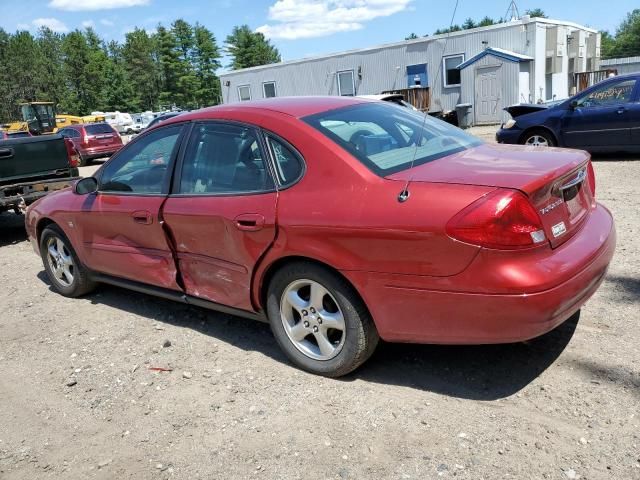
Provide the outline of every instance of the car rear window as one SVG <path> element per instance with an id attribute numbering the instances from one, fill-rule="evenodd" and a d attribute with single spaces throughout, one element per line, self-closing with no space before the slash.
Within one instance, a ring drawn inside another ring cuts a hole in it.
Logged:
<path id="1" fill-rule="evenodd" d="M 84 127 L 87 134 L 90 135 L 106 134 L 110 133 L 114 133 L 113 128 L 109 124 L 105 123 L 99 123 L 97 124 L 91 124 Z"/>
<path id="2" fill-rule="evenodd" d="M 449 124 L 419 112 L 380 102 L 372 102 L 324 112 L 303 118 L 305 122 L 318 130 L 350 153 L 378 175 L 385 176 L 419 165 L 480 145 L 482 141 Z"/>

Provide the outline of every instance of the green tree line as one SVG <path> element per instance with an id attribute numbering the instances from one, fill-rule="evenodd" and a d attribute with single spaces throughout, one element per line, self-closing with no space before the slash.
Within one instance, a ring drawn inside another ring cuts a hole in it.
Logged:
<path id="1" fill-rule="evenodd" d="M 28 101 L 53 101 L 59 113 L 85 115 L 93 111 L 116 111 L 135 112 L 160 109 L 173 106 L 189 109 L 218 104 L 220 100 L 220 83 L 216 72 L 220 68 L 223 53 L 228 53 L 231 59 L 230 68 L 237 69 L 281 61 L 278 51 L 261 33 L 252 32 L 247 25 L 235 27 L 227 39 L 224 51 L 218 44 L 214 34 L 200 23 L 192 25 L 179 18 L 168 27 L 161 25 L 151 34 L 144 29 L 136 28 L 126 34 L 123 42 L 105 41 L 91 28 L 59 34 L 44 26 L 34 35 L 27 31 L 17 31 L 13 35 L 0 28 L 0 123 L 20 118 L 18 103 Z"/>
<path id="2" fill-rule="evenodd" d="M 478 21 L 468 17 L 461 25 L 455 24 L 451 25 L 451 27 L 438 29 L 432 34 L 436 35 L 445 34 L 450 32 L 454 32 L 493 25 L 506 22 L 506 20 L 502 18 L 496 19 L 486 16 Z M 544 11 L 538 8 L 525 10 L 525 14 L 531 17 L 537 17 L 548 18 Z M 412 33 L 404 38 L 406 40 L 416 39 L 420 37 L 414 33 Z"/>
<path id="3" fill-rule="evenodd" d="M 613 35 L 606 31 L 602 31 L 601 48 L 601 52 L 602 58 L 615 58 L 633 56 L 640 56 L 640 9 L 635 9 L 629 12 L 625 18 L 620 24 Z"/>

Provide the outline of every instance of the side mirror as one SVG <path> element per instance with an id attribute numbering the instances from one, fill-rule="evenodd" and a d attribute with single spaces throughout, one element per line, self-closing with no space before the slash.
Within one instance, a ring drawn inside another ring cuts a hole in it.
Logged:
<path id="1" fill-rule="evenodd" d="M 575 110 L 579 105 L 577 100 L 572 100 L 569 105 L 571 110 Z"/>
<path id="2" fill-rule="evenodd" d="M 73 189 L 74 193 L 80 195 L 84 195 L 94 193 L 98 190 L 98 184 L 97 180 L 93 177 L 87 177 L 80 180 L 74 185 Z"/>

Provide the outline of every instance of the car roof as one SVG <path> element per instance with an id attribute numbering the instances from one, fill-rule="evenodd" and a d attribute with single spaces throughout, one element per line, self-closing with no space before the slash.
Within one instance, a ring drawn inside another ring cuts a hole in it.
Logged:
<path id="1" fill-rule="evenodd" d="M 111 126 L 109 123 L 105 122 L 90 122 L 88 123 L 73 124 L 66 126 L 62 127 L 65 128 L 80 128 L 93 125 L 107 125 Z"/>
<path id="2" fill-rule="evenodd" d="M 297 97 L 280 97 L 231 103 L 202 109 L 183 114 L 180 119 L 187 120 L 205 118 L 209 115 L 214 118 L 223 113 L 231 111 L 236 112 L 244 110 L 254 112 L 257 110 L 268 110 L 290 115 L 297 118 L 343 107 L 364 103 L 372 102 L 372 100 L 356 97 L 328 96 L 299 96 Z"/>
<path id="3" fill-rule="evenodd" d="M 400 100 L 404 100 L 404 96 L 401 94 L 385 93 L 387 94 L 365 95 L 360 95 L 359 98 L 363 98 L 375 100 L 385 101 Z"/>

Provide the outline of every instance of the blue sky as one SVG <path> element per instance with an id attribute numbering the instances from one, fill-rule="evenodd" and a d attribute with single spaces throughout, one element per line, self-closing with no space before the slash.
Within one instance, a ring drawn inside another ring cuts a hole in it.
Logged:
<path id="1" fill-rule="evenodd" d="M 45 24 L 56 30 L 63 32 L 90 25 L 104 38 L 122 40 L 126 31 L 136 26 L 152 31 L 159 22 L 167 25 L 177 18 L 183 18 L 192 23 L 198 21 L 214 32 L 220 44 L 235 25 L 245 24 L 266 34 L 279 49 L 285 60 L 403 40 L 410 31 L 422 35 L 448 25 L 456 0 L 28 0 L 0 0 L 0 27 L 12 32 L 18 29 L 36 30 L 38 25 Z M 613 31 L 626 14 L 638 5 L 638 0 L 615 0 L 603 5 L 603 1 L 589 0 L 518 0 L 517 4 L 521 12 L 529 8 L 541 8 L 552 18 L 571 21 L 595 28 Z M 486 15 L 496 18 L 504 15 L 510 2 L 506 0 L 460 0 L 455 20 L 459 24 L 467 17 L 478 19 Z"/>

